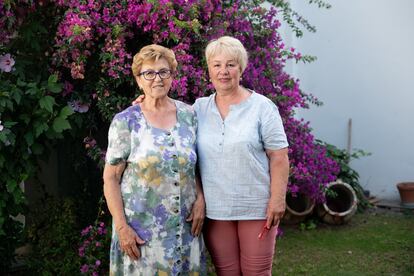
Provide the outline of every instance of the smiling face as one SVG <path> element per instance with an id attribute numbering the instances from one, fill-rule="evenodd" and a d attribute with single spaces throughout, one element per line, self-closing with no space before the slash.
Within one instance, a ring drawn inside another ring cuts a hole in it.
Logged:
<path id="1" fill-rule="evenodd" d="M 137 82 L 139 86 L 143 91 L 146 97 L 150 97 L 155 99 L 159 99 L 167 96 L 168 93 L 171 87 L 172 81 L 172 76 L 165 79 L 161 79 L 159 74 L 157 74 L 154 80 L 149 80 L 145 79 L 143 75 L 137 76 L 135 77 Z M 159 72 L 165 70 L 171 70 L 168 62 L 165 58 L 161 58 L 156 61 L 150 60 L 144 61 L 141 68 L 140 72 L 152 71 Z"/>
<path id="2" fill-rule="evenodd" d="M 210 58 L 208 65 L 208 69 L 210 78 L 214 87 L 218 93 L 223 93 L 235 91 L 238 89 L 241 75 L 241 69 L 239 64 L 234 57 L 226 53 L 219 53 Z"/>

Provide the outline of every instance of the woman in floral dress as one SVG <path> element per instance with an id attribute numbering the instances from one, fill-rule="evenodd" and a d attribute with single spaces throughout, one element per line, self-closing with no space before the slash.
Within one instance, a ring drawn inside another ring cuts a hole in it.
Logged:
<path id="1" fill-rule="evenodd" d="M 200 234 L 205 213 L 205 204 L 200 183 L 196 182 L 195 167 L 197 159 L 195 146 L 197 123 L 195 113 L 191 107 L 167 96 L 177 64 L 173 51 L 158 45 L 150 45 L 145 47 L 133 59 L 132 70 L 138 85 L 145 95 L 145 100 L 138 105 L 130 107 L 115 115 L 109 129 L 108 144 L 104 174 L 104 192 L 113 220 L 113 231 L 110 255 L 110 275 L 206 275 L 204 244 Z"/>

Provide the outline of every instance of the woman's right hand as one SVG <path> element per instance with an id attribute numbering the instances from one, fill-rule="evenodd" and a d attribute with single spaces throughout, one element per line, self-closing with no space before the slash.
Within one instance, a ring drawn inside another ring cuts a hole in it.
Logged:
<path id="1" fill-rule="evenodd" d="M 141 95 L 139 95 L 132 103 L 132 105 L 138 105 L 138 104 L 143 102 L 145 98 L 145 95 L 143 94 Z"/>
<path id="2" fill-rule="evenodd" d="M 134 260 L 138 260 L 141 256 L 139 246 L 144 244 L 146 242 L 145 241 L 141 239 L 133 229 L 128 225 L 123 225 L 117 229 L 117 232 L 119 240 L 121 251 L 125 252 L 128 256 Z"/>

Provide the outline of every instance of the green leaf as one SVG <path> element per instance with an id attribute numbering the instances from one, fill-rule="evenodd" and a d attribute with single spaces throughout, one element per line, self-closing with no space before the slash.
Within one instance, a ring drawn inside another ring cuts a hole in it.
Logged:
<path id="1" fill-rule="evenodd" d="M 58 78 L 56 74 L 52 74 L 48 79 L 47 89 L 52 92 L 54 93 L 58 93 L 61 92 L 62 88 L 62 85 L 58 83 L 57 82 Z"/>
<path id="2" fill-rule="evenodd" d="M 17 122 L 10 121 L 6 121 L 5 123 L 4 121 L 4 126 L 7 128 L 9 128 L 17 124 Z"/>
<path id="3" fill-rule="evenodd" d="M 49 85 L 48 83 L 48 87 L 47 87 L 49 91 L 51 91 L 53 93 L 60 93 L 62 90 L 62 85 L 57 83 L 55 84 Z"/>
<path id="4" fill-rule="evenodd" d="M 6 188 L 8 193 L 13 193 L 14 191 L 17 187 L 17 182 L 14 180 L 12 179 L 8 179 L 10 180 L 7 180 Z"/>
<path id="5" fill-rule="evenodd" d="M 20 79 L 17 80 L 17 85 L 21 87 L 25 87 L 26 86 L 26 82 L 25 82 Z"/>
<path id="6" fill-rule="evenodd" d="M 35 82 L 30 82 L 32 83 L 28 83 L 27 86 L 28 87 L 32 88 L 36 88 L 37 87 L 37 83 Z"/>
<path id="7" fill-rule="evenodd" d="M 53 74 L 49 76 L 48 81 L 48 85 L 52 84 L 57 82 L 58 78 L 57 74 Z"/>
<path id="8" fill-rule="evenodd" d="M 33 144 L 34 140 L 33 134 L 31 131 L 27 133 L 24 136 L 24 137 L 28 145 L 31 146 Z"/>
<path id="9" fill-rule="evenodd" d="M 39 89 L 35 88 L 37 87 L 33 87 L 29 89 L 24 92 L 29 95 L 34 95 L 38 93 Z"/>
<path id="10" fill-rule="evenodd" d="M 53 112 L 53 106 L 55 103 L 55 99 L 53 97 L 49 96 L 45 96 L 40 99 L 39 102 L 41 108 L 45 109 L 51 113 Z"/>
<path id="11" fill-rule="evenodd" d="M 68 120 L 65 119 L 59 116 L 60 117 L 56 117 L 52 125 L 55 132 L 60 133 L 67 129 L 70 129 L 71 127 L 68 121 Z"/>
<path id="12" fill-rule="evenodd" d="M 50 127 L 45 123 L 39 123 L 34 125 L 35 136 L 36 138 L 38 137 Z"/>
<path id="13" fill-rule="evenodd" d="M 12 93 L 12 96 L 16 103 L 19 104 L 20 104 L 21 98 L 21 93 L 20 89 L 14 89 L 14 93 Z"/>
<path id="14" fill-rule="evenodd" d="M 65 106 L 65 108 L 64 106 L 60 112 L 59 117 L 63 117 L 61 118 L 65 119 L 69 116 L 73 114 L 74 112 L 72 108 L 68 106 Z"/>

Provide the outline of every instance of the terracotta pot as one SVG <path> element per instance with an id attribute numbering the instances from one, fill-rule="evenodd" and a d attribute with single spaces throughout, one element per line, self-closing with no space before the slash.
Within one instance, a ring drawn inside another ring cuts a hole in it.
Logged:
<path id="1" fill-rule="evenodd" d="M 403 183 L 398 183 L 397 186 L 400 196 L 402 204 L 402 205 L 410 208 L 414 208 L 414 182 L 401 182 Z"/>
<path id="2" fill-rule="evenodd" d="M 336 181 L 328 184 L 327 187 L 335 192 L 337 196 L 333 198 L 327 197 L 326 202 L 322 204 L 318 205 L 317 212 L 318 216 L 326 223 L 331 224 L 344 224 L 348 222 L 355 213 L 357 209 L 357 202 L 358 202 L 356 194 L 353 188 L 349 184 L 345 183 L 340 180 Z"/>
<path id="3" fill-rule="evenodd" d="M 307 196 L 303 194 L 298 193 L 295 197 L 289 194 L 286 197 L 286 210 L 283 218 L 282 219 L 282 223 L 287 224 L 296 224 L 301 222 L 305 220 L 308 215 L 313 211 L 315 204 L 314 200 L 311 199 Z"/>

